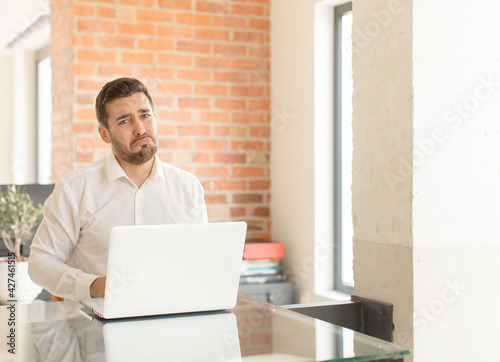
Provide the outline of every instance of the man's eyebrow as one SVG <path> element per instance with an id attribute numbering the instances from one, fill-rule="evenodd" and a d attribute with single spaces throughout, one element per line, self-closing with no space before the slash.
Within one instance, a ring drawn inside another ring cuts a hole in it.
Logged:
<path id="1" fill-rule="evenodd" d="M 127 118 L 131 116 L 131 113 L 127 113 L 117 117 L 115 121 L 117 122 L 123 119 Z M 150 113 L 152 112 L 151 109 L 147 108 L 142 108 L 137 110 L 139 111 L 137 112 L 142 113 Z"/>
<path id="2" fill-rule="evenodd" d="M 115 121 L 119 121 L 126 118 L 130 117 L 131 113 L 126 113 L 128 114 L 124 114 L 118 117 L 117 117 Z"/>

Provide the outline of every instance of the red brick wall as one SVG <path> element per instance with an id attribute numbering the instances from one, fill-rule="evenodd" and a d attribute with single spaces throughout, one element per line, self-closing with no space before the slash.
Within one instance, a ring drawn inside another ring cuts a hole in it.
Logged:
<path id="1" fill-rule="evenodd" d="M 54 181 L 73 169 L 73 162 L 72 153 L 67 151 L 74 149 L 74 140 L 72 127 L 73 117 L 73 96 L 74 92 L 73 81 L 73 62 L 72 49 L 73 49 L 71 32 L 72 26 L 72 8 L 70 2 L 51 2 L 51 45 L 50 47 L 52 70 L 52 156 L 53 160 L 52 177 Z"/>
<path id="2" fill-rule="evenodd" d="M 269 76 L 269 0 L 53 0 L 51 4 L 52 37 L 51 42 L 51 54 L 53 65 L 53 121 L 54 125 L 53 166 L 54 181 L 71 169 L 79 168 L 106 155 L 109 149 L 98 137 L 94 106 L 95 97 L 104 83 L 119 76 L 133 76 L 143 81 L 148 87 L 155 103 L 160 135 L 160 159 L 194 173 L 204 185 L 210 220 L 246 220 L 249 225 L 249 237 L 270 239 L 269 204 L 270 101 Z"/>

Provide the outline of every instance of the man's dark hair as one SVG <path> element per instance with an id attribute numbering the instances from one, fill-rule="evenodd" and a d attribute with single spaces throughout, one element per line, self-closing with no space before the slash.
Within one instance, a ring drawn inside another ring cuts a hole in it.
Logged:
<path id="1" fill-rule="evenodd" d="M 106 104 L 114 99 L 132 96 L 133 94 L 141 92 L 145 94 L 149 102 L 153 112 L 154 112 L 154 107 L 152 99 L 147 89 L 142 82 L 134 78 L 126 77 L 113 80 L 104 85 L 97 97 L 95 105 L 97 118 L 98 122 L 108 129 L 108 115 L 106 111 Z"/>

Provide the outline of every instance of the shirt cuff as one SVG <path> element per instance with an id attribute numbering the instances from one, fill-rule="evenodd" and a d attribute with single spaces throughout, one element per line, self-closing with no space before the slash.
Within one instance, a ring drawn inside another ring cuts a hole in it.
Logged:
<path id="1" fill-rule="evenodd" d="M 91 285 L 99 276 L 91 274 L 87 274 L 85 273 L 83 274 L 77 278 L 75 291 L 77 300 L 87 299 L 91 299 L 90 288 Z"/>

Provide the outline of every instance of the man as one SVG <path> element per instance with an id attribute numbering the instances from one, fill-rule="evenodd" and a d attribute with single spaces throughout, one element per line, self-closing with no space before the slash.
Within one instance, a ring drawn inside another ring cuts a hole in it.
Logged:
<path id="1" fill-rule="evenodd" d="M 189 223 L 207 222 L 207 214 L 202 185 L 193 175 L 162 162 L 156 155 L 158 144 L 157 124 L 152 100 L 145 86 L 138 80 L 131 78 L 120 78 L 106 84 L 96 98 L 96 113 L 99 124 L 98 129 L 100 137 L 111 146 L 112 152 L 104 159 L 96 162 L 84 169 L 75 171 L 65 176 L 58 181 L 51 196 L 45 202 L 43 212 L 44 217 L 32 243 L 29 261 L 29 274 L 32 280 L 57 297 L 73 300 L 104 296 L 110 229 L 117 225 Z M 137 249 L 142 248 L 138 240 Z"/>

